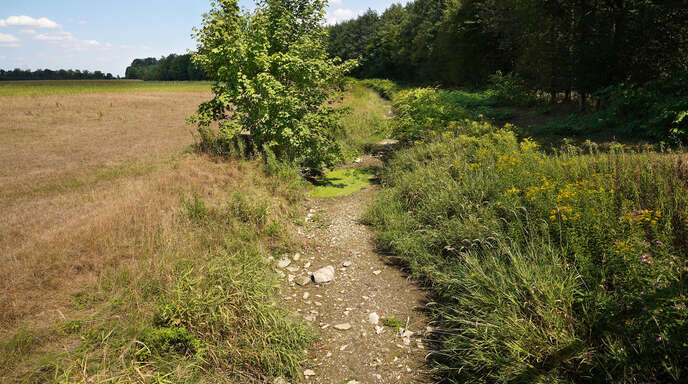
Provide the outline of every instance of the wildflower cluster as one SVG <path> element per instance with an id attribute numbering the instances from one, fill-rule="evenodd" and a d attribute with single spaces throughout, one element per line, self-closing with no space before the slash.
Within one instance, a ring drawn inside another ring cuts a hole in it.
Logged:
<path id="1" fill-rule="evenodd" d="M 565 206 L 558 206 L 554 209 L 550 211 L 550 219 L 553 221 L 558 218 L 564 221 L 572 220 L 576 220 L 580 218 L 580 213 L 574 211 L 572 207 L 564 205 Z"/>
<path id="2" fill-rule="evenodd" d="M 545 176 L 541 176 L 542 183 L 538 186 L 531 187 L 526 190 L 526 198 L 531 201 L 535 201 L 538 197 L 538 195 L 543 195 L 548 193 L 554 191 L 555 187 L 554 183 Z"/>
<path id="3" fill-rule="evenodd" d="M 607 193 L 613 193 L 613 190 L 607 190 L 602 186 L 598 186 L 597 182 L 593 180 L 583 180 L 576 183 L 571 183 L 567 184 L 562 188 L 558 190 L 556 198 L 557 202 L 568 201 L 574 200 L 578 197 L 588 195 L 599 195 Z"/>
<path id="4" fill-rule="evenodd" d="M 660 220 L 662 216 L 661 211 L 656 210 L 640 209 L 642 210 L 627 211 L 619 218 L 619 222 L 626 222 L 632 225 L 653 224 L 651 225 L 657 224 Z"/>

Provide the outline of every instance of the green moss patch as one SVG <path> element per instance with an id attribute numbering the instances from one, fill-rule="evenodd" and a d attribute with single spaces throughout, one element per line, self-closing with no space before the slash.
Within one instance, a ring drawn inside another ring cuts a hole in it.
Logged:
<path id="1" fill-rule="evenodd" d="M 314 182 L 315 187 L 311 192 L 311 196 L 323 198 L 343 196 L 352 194 L 372 184 L 375 177 L 376 171 L 376 167 L 364 167 L 366 168 L 343 169 L 330 172 Z"/>

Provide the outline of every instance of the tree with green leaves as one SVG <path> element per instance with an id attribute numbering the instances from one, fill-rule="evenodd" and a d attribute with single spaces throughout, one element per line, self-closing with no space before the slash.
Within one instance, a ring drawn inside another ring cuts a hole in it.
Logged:
<path id="1" fill-rule="evenodd" d="M 211 3 L 212 10 L 204 16 L 202 27 L 194 31 L 199 46 L 192 60 L 216 81 L 212 88 L 214 99 L 202 104 L 189 121 L 198 126 L 202 146 L 219 154 L 228 154 L 247 143 L 254 151 L 270 150 L 281 160 L 293 162 L 307 168 L 317 169 L 331 165 L 340 158 L 340 149 L 333 136 L 339 125 L 338 112 L 327 103 L 334 89 L 342 83 L 345 74 L 355 66 L 355 62 L 329 58 L 326 50 L 327 34 L 323 25 L 325 0 L 259 0 L 251 13 L 242 11 L 235 0 L 219 0 Z"/>

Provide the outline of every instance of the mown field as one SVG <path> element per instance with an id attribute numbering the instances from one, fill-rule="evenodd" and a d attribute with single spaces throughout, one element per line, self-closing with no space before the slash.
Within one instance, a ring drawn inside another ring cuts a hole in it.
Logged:
<path id="1" fill-rule="evenodd" d="M 0 97 L 7 96 L 22 96 L 71 95 L 89 93 L 122 93 L 145 92 L 208 92 L 210 89 L 210 82 L 157 82 L 155 81 L 149 82 L 126 80 L 78 81 L 61 80 L 57 81 L 16 81 L 0 82 Z"/>
<path id="2" fill-rule="evenodd" d="M 275 303 L 276 280 L 268 267 L 267 257 L 293 251 L 299 246 L 288 236 L 306 190 L 296 170 L 269 159 L 221 161 L 192 151 L 192 129 L 183 122 L 210 95 L 208 84 L 101 82 L 0 83 L 0 231 L 0 382 L 199 382 L 258 381 L 275 376 L 294 377 L 313 336 L 310 329 Z"/>
<path id="3" fill-rule="evenodd" d="M 497 113 L 505 104 L 494 91 L 472 92 L 418 88 L 400 90 L 391 82 L 375 80 L 365 82 L 395 100 L 392 131 L 406 146 L 391 158 L 381 176 L 383 191 L 364 219 L 376 228 L 379 248 L 408 269 L 434 292 L 437 329 L 432 363 L 441 382 L 517 382 L 540 383 L 596 382 L 686 382 L 688 354 L 686 279 L 688 275 L 688 157 L 679 149 L 637 151 L 613 142 L 603 149 L 591 140 L 578 146 L 569 141 L 544 151 L 533 138 L 519 138 L 517 129 Z"/>

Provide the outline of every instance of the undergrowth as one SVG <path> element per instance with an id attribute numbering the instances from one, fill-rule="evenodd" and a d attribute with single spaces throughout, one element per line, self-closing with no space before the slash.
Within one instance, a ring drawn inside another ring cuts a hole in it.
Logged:
<path id="1" fill-rule="evenodd" d="M 493 100 L 466 96 L 462 92 L 415 89 L 400 92 L 394 100 L 394 134 L 408 146 L 394 155 L 380 176 L 383 188 L 364 220 L 376 229 L 378 249 L 395 257 L 435 294 L 436 348 L 432 360 L 439 382 L 512 382 L 545 383 L 592 382 L 685 382 L 688 351 L 686 280 L 688 273 L 688 165 L 684 154 L 648 152 L 630 153 L 618 147 L 602 154 L 593 144 L 584 148 L 568 145 L 548 156 L 531 140 L 519 140 L 510 125 L 500 129 L 487 121 L 474 107 L 488 105 Z"/>

